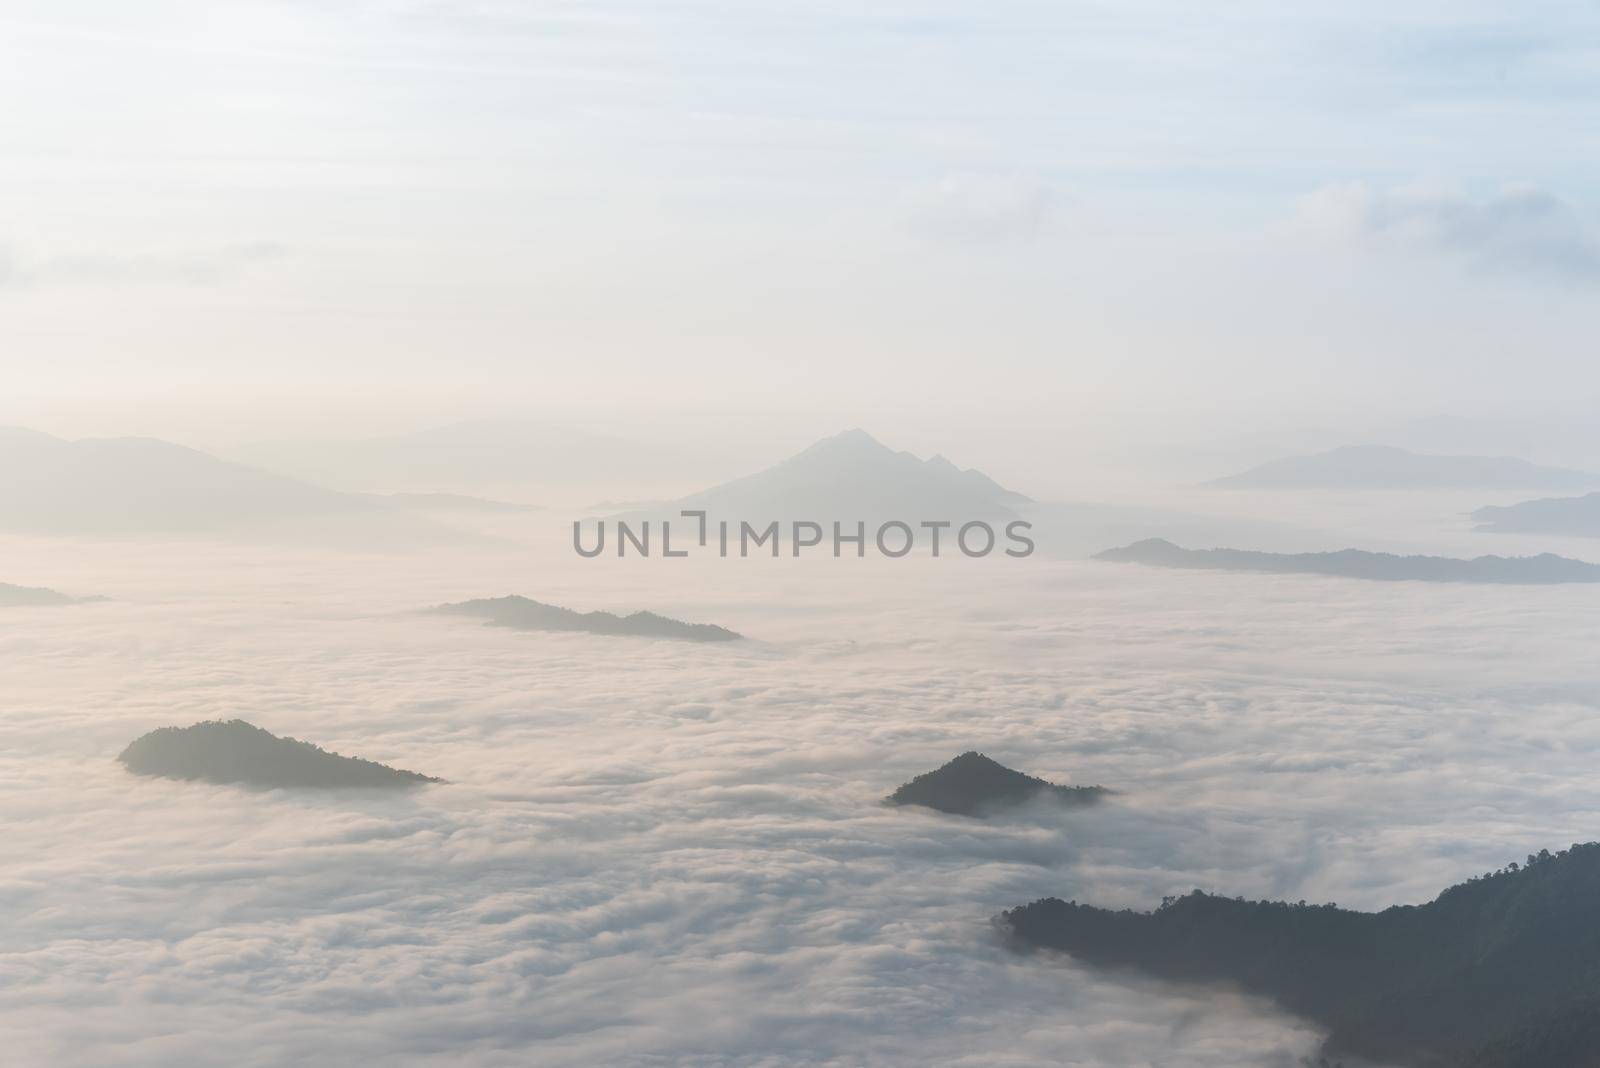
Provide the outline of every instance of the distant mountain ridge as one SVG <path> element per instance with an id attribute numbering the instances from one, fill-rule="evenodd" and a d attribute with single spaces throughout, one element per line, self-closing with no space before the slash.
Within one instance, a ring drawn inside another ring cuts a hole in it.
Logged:
<path id="1" fill-rule="evenodd" d="M 396 531 L 392 515 L 408 511 L 510 508 L 500 503 L 451 495 L 376 495 L 335 491 L 262 470 L 225 461 L 198 450 L 158 439 L 137 437 L 67 440 L 22 428 L 0 427 L 0 530 L 42 534 L 97 535 L 262 532 L 278 525 L 330 519 L 371 520 L 368 526 Z M 411 530 L 443 536 L 449 529 L 407 519 Z"/>
<path id="2" fill-rule="evenodd" d="M 581 632 L 606 635 L 659 638 L 700 642 L 739 641 L 743 635 L 713 624 L 688 623 L 646 611 L 639 611 L 623 616 L 604 611 L 581 612 L 540 602 L 516 595 L 434 606 L 430 611 L 438 614 L 463 615 L 486 620 L 490 625 L 529 630 Z"/>
<path id="3" fill-rule="evenodd" d="M 1389 489 L 1452 488 L 1567 488 L 1600 487 L 1600 474 L 1537 465 L 1512 457 L 1421 454 L 1390 446 L 1354 444 L 1315 454 L 1278 459 L 1213 481 L 1210 486 L 1267 489 Z"/>
<path id="4" fill-rule="evenodd" d="M 332 753 L 310 743 L 274 735 L 241 719 L 203 722 L 185 728 L 163 727 L 135 739 L 116 759 L 131 771 L 142 775 L 225 784 L 240 784 L 264 788 L 400 788 L 443 781 L 420 773 L 393 768 L 371 761 Z"/>
<path id="5" fill-rule="evenodd" d="M 280 519 L 372 508 L 361 499 L 226 462 L 193 449 L 152 438 L 115 438 L 68 441 L 32 431 L 0 427 L 0 529 L 45 533 L 129 533 L 216 529 Z"/>
<path id="6" fill-rule="evenodd" d="M 51 606 L 105 602 L 108 598 L 101 596 L 76 597 L 61 593 L 55 590 L 41 587 L 27 587 L 0 582 L 0 607 Z"/>
<path id="7" fill-rule="evenodd" d="M 1489 532 L 1513 532 L 1563 536 L 1600 537 L 1600 491 L 1578 497 L 1537 499 L 1506 506 L 1486 506 L 1473 512 L 1471 517 L 1480 524 L 1477 529 Z"/>
<path id="8" fill-rule="evenodd" d="M 923 461 L 909 452 L 895 452 L 858 427 L 819 441 L 794 456 L 761 471 L 649 509 L 671 517 L 681 510 L 705 510 L 710 520 L 849 522 L 896 519 L 912 524 L 922 521 L 1014 518 L 1016 506 L 1032 503 L 1030 498 L 1006 488 L 976 469 L 962 469 L 940 454 Z"/>
<path id="9" fill-rule="evenodd" d="M 460 494 L 436 492 L 397 492 L 375 497 L 377 500 L 398 508 L 422 510 L 488 512 L 510 513 L 540 510 L 540 506 Z"/>
<path id="10" fill-rule="evenodd" d="M 243 456 L 270 469 L 287 471 L 310 481 L 352 489 L 447 490 L 473 493 L 490 490 L 521 495 L 532 486 L 607 483 L 618 478 L 651 481 L 675 477 L 706 462 L 713 445 L 688 448 L 673 443 L 621 437 L 586 427 L 580 422 L 563 423 L 547 419 L 510 417 L 469 419 L 374 437 L 258 442 L 244 449 Z"/>
<path id="11" fill-rule="evenodd" d="M 1466 559 L 1427 556 L 1406 556 L 1349 549 L 1332 552 L 1286 554 L 1222 548 L 1198 550 L 1185 549 L 1161 538 L 1153 538 L 1097 553 L 1093 559 L 1181 569 L 1216 570 L 1286 574 L 1315 574 L 1372 580 L 1518 584 L 1600 583 L 1600 565 L 1546 553 L 1528 557 L 1505 557 L 1489 555 Z"/>
<path id="12" fill-rule="evenodd" d="M 1115 911 L 1049 898 L 1003 913 L 1001 918 L 1021 946 L 1060 950 L 1092 965 L 1134 968 L 1169 980 L 1225 982 L 1264 996 L 1329 1028 L 1325 1053 L 1430 1068 L 1589 1068 L 1600 1060 L 1600 843 L 1529 857 L 1527 862 L 1448 888 L 1430 903 L 1363 914 L 1330 906 L 1249 901 L 1201 893 L 1168 899 L 1154 912 Z"/>
<path id="13" fill-rule="evenodd" d="M 1041 796 L 1076 805 L 1094 803 L 1109 793 L 1100 786 L 1062 786 L 1006 767 L 977 751 L 967 751 L 935 770 L 917 776 L 897 789 L 885 800 L 892 805 L 911 805 L 927 807 L 951 814 L 976 816 L 1025 803 Z"/>

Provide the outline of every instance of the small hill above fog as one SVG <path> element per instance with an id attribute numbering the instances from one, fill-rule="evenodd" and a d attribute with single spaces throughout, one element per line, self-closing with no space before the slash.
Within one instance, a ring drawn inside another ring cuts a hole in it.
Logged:
<path id="1" fill-rule="evenodd" d="M 1316 574 L 1373 580 L 1521 584 L 1548 584 L 1600 582 L 1600 565 L 1546 553 L 1529 557 L 1484 556 L 1468 559 L 1413 555 L 1407 556 L 1350 549 L 1333 552 L 1285 554 L 1224 548 L 1189 550 L 1157 537 L 1095 554 L 1094 559 L 1173 568 L 1274 573 Z"/>
<path id="2" fill-rule="evenodd" d="M 1478 530 L 1493 532 L 1513 532 L 1563 536 L 1600 537 L 1600 491 L 1579 497 L 1538 499 L 1507 506 L 1488 506 L 1473 511 L 1472 516 L 1479 524 Z"/>
<path id="3" fill-rule="evenodd" d="M 821 440 L 790 458 L 764 470 L 653 509 L 673 516 L 681 509 L 704 509 L 712 520 L 849 522 L 897 519 L 914 525 L 921 520 L 1005 519 L 1015 515 L 1014 506 L 1030 503 L 1029 498 L 1001 486 L 977 470 L 960 468 L 940 455 L 924 461 L 910 453 L 893 451 L 859 428 Z"/>
<path id="4" fill-rule="evenodd" d="M 442 780 L 362 759 L 342 756 L 296 739 L 278 737 L 243 720 L 201 722 L 187 728 L 160 728 L 136 739 L 116 758 L 132 772 L 145 775 L 219 783 L 235 783 L 266 788 L 334 788 L 338 787 L 403 788 Z"/>
<path id="5" fill-rule="evenodd" d="M 1529 857 L 1528 862 L 1454 886 L 1428 904 L 1363 913 L 1317 904 L 1248 901 L 1200 893 L 1169 899 L 1155 912 L 1113 911 L 1051 898 L 1009 911 L 1002 917 L 1020 944 L 1063 951 L 1089 964 L 1133 969 L 1176 981 L 1226 983 L 1269 998 L 1329 1029 L 1326 1054 L 1432 1068 L 1576 1068 L 1595 1064 L 1600 1042 L 1600 843 Z"/>
<path id="6" fill-rule="evenodd" d="M 969 750 L 936 770 L 919 775 L 897 789 L 887 800 L 889 804 L 922 806 L 953 814 L 977 816 L 1046 796 L 1071 804 L 1088 804 L 1099 800 L 1109 792 L 1099 786 L 1079 787 L 1057 785 L 1006 767 L 978 752 Z"/>
<path id="7" fill-rule="evenodd" d="M 717 625 L 682 622 L 647 611 L 638 611 L 624 617 L 605 611 L 580 612 L 514 595 L 442 605 L 430 610 L 435 613 L 467 616 L 487 620 L 490 625 L 529 630 L 586 632 L 596 634 L 658 638 L 702 642 L 741 640 L 742 635 Z"/>
<path id="8" fill-rule="evenodd" d="M 73 597 L 48 588 L 19 586 L 0 582 L 0 607 L 47 606 L 81 604 L 106 601 L 107 598 L 99 596 Z"/>
<path id="9" fill-rule="evenodd" d="M 1326 452 L 1271 461 L 1238 474 L 1217 479 L 1210 485 L 1233 488 L 1276 489 L 1378 489 L 1463 488 L 1563 488 L 1600 487 L 1600 474 L 1536 465 L 1517 458 L 1461 455 L 1427 455 L 1387 446 L 1364 445 L 1340 447 Z"/>

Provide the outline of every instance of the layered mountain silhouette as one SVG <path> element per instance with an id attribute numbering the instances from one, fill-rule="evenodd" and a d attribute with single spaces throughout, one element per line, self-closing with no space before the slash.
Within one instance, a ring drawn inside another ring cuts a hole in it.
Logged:
<path id="1" fill-rule="evenodd" d="M 922 520 L 962 521 L 1013 518 L 1016 506 L 1031 503 L 1029 498 L 1005 488 L 977 470 L 960 468 L 941 455 L 923 460 L 910 453 L 893 451 L 859 428 L 821 440 L 792 457 L 762 471 L 648 510 L 671 517 L 681 510 L 705 510 L 711 520 L 849 522 L 897 519 L 914 525 Z"/>
<path id="2" fill-rule="evenodd" d="M 163 727 L 137 738 L 116 758 L 132 772 L 146 775 L 218 783 L 234 783 L 265 788 L 404 788 L 443 780 L 362 759 L 342 756 L 292 738 L 279 737 L 237 718 L 230 721 L 206 721 L 185 728 Z"/>
<path id="3" fill-rule="evenodd" d="M 1241 488 L 1284 489 L 1555 488 L 1600 487 L 1600 474 L 1536 465 L 1517 458 L 1421 454 L 1395 447 L 1375 445 L 1354 445 L 1319 453 L 1276 460 L 1212 482 L 1213 486 Z"/>
<path id="4" fill-rule="evenodd" d="M 467 495 L 450 493 L 395 492 L 386 495 L 380 499 L 394 507 L 422 511 L 447 511 L 513 513 L 538 510 L 538 506 Z"/>
<path id="5" fill-rule="evenodd" d="M 1512 532 L 1562 536 L 1600 537 L 1600 491 L 1577 497 L 1536 499 L 1506 506 L 1488 506 L 1473 511 L 1472 516 L 1479 524 L 1477 529 L 1492 532 Z"/>
<path id="6" fill-rule="evenodd" d="M 105 602 L 107 598 L 100 596 L 76 597 L 61 593 L 52 589 L 37 587 L 28 587 L 4 583 L 0 583 L 0 607 L 49 606 Z"/>
<path id="7" fill-rule="evenodd" d="M 1089 804 L 1101 799 L 1110 791 L 1098 786 L 1062 786 L 1006 767 L 977 751 L 967 751 L 935 770 L 917 776 L 900 787 L 886 799 L 889 804 L 922 806 L 953 814 L 979 816 L 1030 801 L 1041 796 L 1074 805 Z"/>
<path id="8" fill-rule="evenodd" d="M 432 612 L 484 619 L 491 625 L 528 630 L 583 632 L 597 634 L 657 638 L 701 642 L 738 641 L 742 635 L 722 627 L 710 624 L 688 623 L 646 611 L 638 611 L 622 617 L 606 611 L 580 612 L 514 595 L 473 600 L 434 607 Z"/>
<path id="9" fill-rule="evenodd" d="M 1328 1028 L 1325 1053 L 1426 1068 L 1584 1068 L 1600 1063 L 1600 842 L 1547 853 L 1445 890 L 1431 903 L 1367 913 L 1302 903 L 1247 901 L 1199 892 L 1167 900 L 1155 912 L 1113 911 L 1051 898 L 1006 912 L 1001 917 L 1020 944 L 1060 950 L 1090 964 L 1131 968 L 1171 980 L 1226 983 L 1270 998 Z"/>
<path id="10" fill-rule="evenodd" d="M 248 445 L 240 455 L 269 469 L 285 471 L 313 482 L 345 488 L 434 489 L 506 492 L 508 487 L 524 492 L 531 486 L 622 484 L 637 493 L 635 484 L 681 479 L 685 470 L 730 470 L 718 460 L 716 446 L 688 447 L 659 440 L 635 440 L 541 418 L 474 418 L 400 433 L 356 439 L 299 439 Z"/>
<path id="11" fill-rule="evenodd" d="M 152 438 L 113 438 L 70 441 L 26 429 L 0 427 L 0 530 L 31 533 L 102 535 L 209 533 L 269 534 L 275 530 L 342 522 L 351 529 L 392 539 L 451 540 L 448 528 L 409 516 L 397 523 L 396 514 L 440 509 L 448 498 L 458 510 L 471 499 L 400 495 L 390 496 L 339 492 L 217 458 L 197 450 Z"/>
<path id="12" fill-rule="evenodd" d="M 217 529 L 285 518 L 369 509 L 374 506 L 357 498 L 223 461 L 189 448 L 150 438 L 89 439 L 70 442 L 38 432 L 0 427 L 0 529 L 47 533 L 126 533 Z"/>
<path id="13" fill-rule="evenodd" d="M 1373 580 L 1519 584 L 1600 583 L 1600 565 L 1547 553 L 1529 557 L 1505 557 L 1490 555 L 1467 559 L 1415 555 L 1405 556 L 1351 549 L 1329 552 L 1287 554 L 1222 548 L 1198 550 L 1185 549 L 1161 538 L 1152 538 L 1096 554 L 1094 559 L 1184 569 L 1313 574 Z"/>

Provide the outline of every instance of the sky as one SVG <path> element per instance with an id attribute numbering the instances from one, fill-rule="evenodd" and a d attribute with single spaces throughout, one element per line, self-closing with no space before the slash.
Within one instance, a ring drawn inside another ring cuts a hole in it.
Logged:
<path id="1" fill-rule="evenodd" d="M 1600 13 L 1587 3 L 990 3 L 774 3 L 74 2 L 5 1 L 0 14 L 0 294 L 0 420 L 66 433 L 163 433 L 183 439 L 338 428 L 401 429 L 469 415 L 688 419 L 753 413 L 826 432 L 912 413 L 972 425 L 1203 418 L 1231 425 L 1380 416 L 1569 416 L 1592 409 L 1600 382 L 1590 343 L 1599 324 Z"/>

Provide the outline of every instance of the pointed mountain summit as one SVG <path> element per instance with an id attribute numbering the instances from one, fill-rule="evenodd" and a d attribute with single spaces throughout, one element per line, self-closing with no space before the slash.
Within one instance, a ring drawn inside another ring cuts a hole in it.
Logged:
<path id="1" fill-rule="evenodd" d="M 925 461 L 910 453 L 891 449 L 858 427 L 821 440 L 789 458 L 760 472 L 710 488 L 661 507 L 668 516 L 681 509 L 704 509 L 711 520 L 848 522 L 898 520 L 912 524 L 923 520 L 960 522 L 977 519 L 995 520 L 1014 517 L 1016 506 L 1031 503 L 1030 498 L 1005 488 L 975 469 L 962 469 L 941 455 Z"/>
<path id="2" fill-rule="evenodd" d="M 1098 786 L 1078 787 L 1057 785 L 1006 767 L 977 751 L 967 751 L 936 770 L 918 776 L 900 787 L 886 801 L 894 805 L 919 805 L 958 815 L 982 815 L 995 810 L 1021 804 L 1040 796 L 1048 796 L 1075 805 L 1089 804 L 1101 799 L 1110 791 Z"/>
<path id="3" fill-rule="evenodd" d="M 279 737 L 249 723 L 238 719 L 229 721 L 206 721 L 185 728 L 163 727 L 137 738 L 116 758 L 130 771 L 145 775 L 222 784 L 234 783 L 264 788 L 401 788 L 443 781 L 436 778 L 358 758 L 342 756 L 292 738 Z"/>

